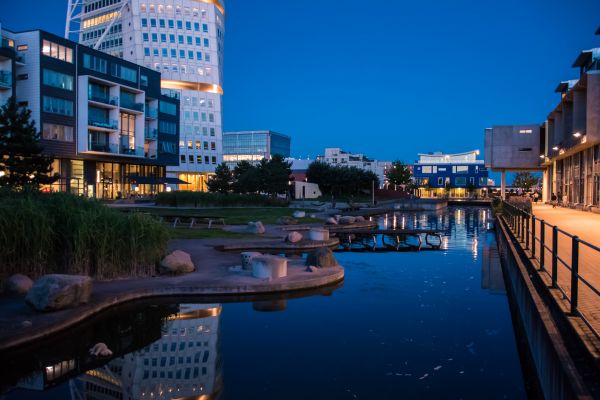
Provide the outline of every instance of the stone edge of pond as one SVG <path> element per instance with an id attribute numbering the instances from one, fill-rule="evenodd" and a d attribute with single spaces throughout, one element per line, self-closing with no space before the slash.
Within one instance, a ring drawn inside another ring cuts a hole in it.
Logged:
<path id="1" fill-rule="evenodd" d="M 326 287 L 338 283 L 344 279 L 344 270 L 342 266 L 323 269 L 300 280 L 296 275 L 292 280 L 284 278 L 268 282 L 253 284 L 227 284 L 199 286 L 193 285 L 168 287 L 162 286 L 160 281 L 154 286 L 135 290 L 124 290 L 117 294 L 108 292 L 100 294 L 89 303 L 81 305 L 79 307 L 63 310 L 59 313 L 67 313 L 59 318 L 55 313 L 39 313 L 32 318 L 35 328 L 10 328 L 3 332 L 0 338 L 0 352 L 4 352 L 31 344 L 59 333 L 111 308 L 133 301 L 162 297 L 173 297 L 200 296 L 207 297 L 214 296 L 276 294 Z M 36 319 L 46 319 L 45 323 L 35 325 Z"/>
<path id="2" fill-rule="evenodd" d="M 325 241 L 318 241 L 306 240 L 296 243 L 283 243 L 280 241 L 267 242 L 269 241 L 260 241 L 252 242 L 248 241 L 241 243 L 234 243 L 218 245 L 214 247 L 220 251 L 242 251 L 265 250 L 273 251 L 273 250 L 285 252 L 286 251 L 309 251 L 324 247 L 333 248 L 339 246 L 340 243 L 338 238 L 332 238 Z"/>

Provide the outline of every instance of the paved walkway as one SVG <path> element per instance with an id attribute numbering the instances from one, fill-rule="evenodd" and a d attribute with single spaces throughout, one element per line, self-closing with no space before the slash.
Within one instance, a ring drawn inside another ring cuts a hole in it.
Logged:
<path id="1" fill-rule="evenodd" d="M 541 219 L 550 224 L 555 225 L 561 230 L 573 235 L 579 236 L 579 238 L 595 246 L 600 247 L 600 214 L 569 209 L 560 207 L 554 208 L 548 205 L 541 204 L 533 206 L 533 212 L 537 219 Z M 579 276 L 600 291 L 600 252 L 593 249 L 581 242 L 579 249 Z M 600 297 L 582 282 L 579 282 L 579 310 L 590 322 L 597 332 L 600 332 Z M 570 266 L 572 262 L 572 238 L 559 231 L 558 238 L 558 257 Z M 564 264 L 559 261 L 557 270 L 558 274 L 558 285 L 571 297 L 571 273 Z M 545 249 L 545 268 L 550 274 L 552 263 L 552 229 L 546 225 L 545 232 L 545 242 L 549 249 Z M 536 241 L 536 259 L 541 255 L 540 243 Z M 536 236 L 540 238 L 541 224 L 536 222 Z"/>

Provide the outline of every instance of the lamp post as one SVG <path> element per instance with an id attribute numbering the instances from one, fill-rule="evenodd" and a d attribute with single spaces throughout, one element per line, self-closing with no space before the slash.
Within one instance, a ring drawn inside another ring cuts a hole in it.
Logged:
<path id="1" fill-rule="evenodd" d="M 376 205 L 375 204 L 375 182 L 376 181 L 372 180 L 372 206 Z"/>

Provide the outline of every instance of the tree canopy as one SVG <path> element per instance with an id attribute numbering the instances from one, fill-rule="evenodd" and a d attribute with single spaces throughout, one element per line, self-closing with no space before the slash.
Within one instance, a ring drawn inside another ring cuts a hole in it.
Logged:
<path id="1" fill-rule="evenodd" d="M 375 173 L 354 167 L 336 166 L 317 161 L 310 164 L 306 174 L 308 181 L 318 184 L 321 191 L 325 194 L 344 195 L 365 193 L 370 191 L 374 181 L 377 188 L 379 184 L 379 179 Z"/>
<path id="2" fill-rule="evenodd" d="M 232 174 L 230 169 L 227 164 L 223 162 L 217 166 L 215 170 L 215 175 L 208 182 L 208 190 L 211 192 L 227 193 L 231 190 L 232 182 Z"/>
<path id="3" fill-rule="evenodd" d="M 411 183 L 411 178 L 412 174 L 410 168 L 401 161 L 398 160 L 393 162 L 391 168 L 387 172 L 386 176 L 390 184 L 399 185 L 407 185 Z"/>
<path id="4" fill-rule="evenodd" d="M 528 190 L 535 185 L 539 184 L 539 178 L 535 176 L 529 172 L 520 172 L 516 174 L 516 175 L 513 181 L 513 186 L 521 189 Z"/>

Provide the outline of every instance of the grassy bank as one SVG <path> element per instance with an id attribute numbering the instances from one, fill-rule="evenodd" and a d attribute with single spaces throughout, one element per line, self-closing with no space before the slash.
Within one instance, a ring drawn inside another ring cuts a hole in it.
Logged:
<path id="1" fill-rule="evenodd" d="M 100 279 L 135 276 L 147 276 L 154 273 L 156 263 L 165 254 L 169 235 L 168 230 L 152 216 L 138 213 L 125 214 L 109 208 L 95 201 L 64 194 L 21 194 L 2 191 L 0 195 L 0 277 L 16 273 L 22 273 L 35 277 L 49 273 L 84 274 Z"/>

